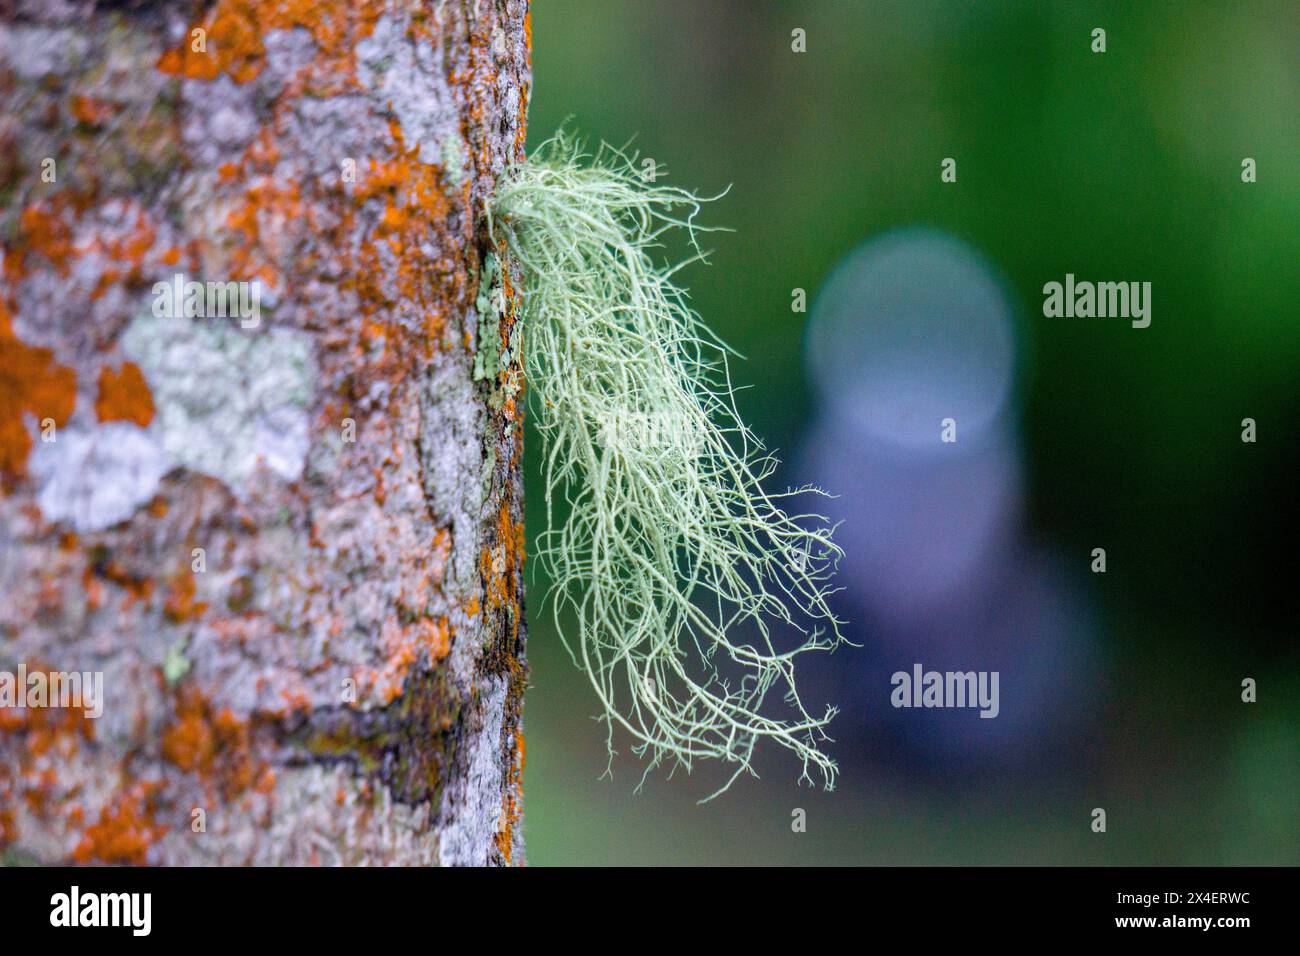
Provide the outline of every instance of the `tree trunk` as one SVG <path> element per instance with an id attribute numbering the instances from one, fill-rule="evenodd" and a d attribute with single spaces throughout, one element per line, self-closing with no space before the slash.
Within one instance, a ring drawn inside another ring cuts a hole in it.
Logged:
<path id="1" fill-rule="evenodd" d="M 512 271 L 490 249 L 483 209 L 499 172 L 521 156 L 530 73 L 526 0 L 221 0 L 208 4 L 53 0 L 0 0 L 0 188 L 4 250 L 0 321 L 0 842 L 10 860 L 172 864 L 520 864 L 521 703 L 525 679 L 520 488 L 522 386 Z M 35 689 L 54 672 L 83 674 L 83 707 L 42 699 Z M 91 699 L 96 673 L 102 673 L 101 715 Z"/>

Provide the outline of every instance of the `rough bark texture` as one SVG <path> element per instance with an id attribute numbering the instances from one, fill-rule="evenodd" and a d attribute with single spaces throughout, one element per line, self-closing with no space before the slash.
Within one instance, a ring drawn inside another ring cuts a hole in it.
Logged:
<path id="1" fill-rule="evenodd" d="M 98 720 L 71 708 L 0 708 L 0 844 L 11 859 L 148 864 L 521 863 L 522 692 L 525 679 L 520 488 L 522 386 L 511 269 L 489 282 L 484 202 L 506 162 L 521 157 L 530 75 L 526 0 L 219 0 L 203 3 L 0 0 L 0 192 L 4 251 L 0 322 L 0 670 L 103 671 L 106 704 Z M 263 313 L 256 329 L 227 318 L 156 317 L 154 284 L 179 274 L 196 281 L 260 281 Z"/>

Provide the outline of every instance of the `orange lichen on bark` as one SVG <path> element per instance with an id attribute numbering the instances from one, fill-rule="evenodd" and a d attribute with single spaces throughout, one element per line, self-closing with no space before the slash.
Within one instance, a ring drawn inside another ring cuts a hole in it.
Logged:
<path id="1" fill-rule="evenodd" d="M 420 634 L 420 642 L 429 652 L 431 661 L 436 663 L 446 657 L 451 647 L 451 627 L 445 616 L 435 619 L 424 618 L 419 622 Z"/>
<path id="2" fill-rule="evenodd" d="M 357 156 L 362 180 L 351 188 L 353 202 L 340 206 L 336 192 L 344 183 L 324 186 L 283 175 L 275 135 L 296 98 L 358 91 L 353 50 L 371 32 L 385 5 L 377 0 L 349 3 L 338 0 L 219 0 L 198 24 L 206 30 L 204 50 L 195 51 L 190 36 L 160 60 L 159 69 L 197 79 L 209 79 L 223 72 L 242 83 L 258 75 L 266 58 L 262 38 L 266 30 L 303 27 L 317 40 L 317 57 L 291 77 L 272 109 L 272 115 L 238 160 L 221 167 L 222 178 L 240 191 L 224 224 L 236 237 L 229 245 L 229 274 L 260 279 L 279 290 L 287 276 L 342 275 L 341 288 L 356 293 L 363 323 L 352 323 L 352 329 L 380 326 L 384 348 L 363 348 L 350 383 L 360 395 L 377 376 L 395 385 L 439 346 L 448 317 L 458 312 L 468 292 L 464 264 L 428 254 L 428 248 L 448 245 L 436 234 L 445 228 L 452 206 L 442 187 L 440 167 L 419 161 L 419 144 L 407 145 L 397 120 L 390 120 L 392 145 L 376 143 L 378 157 Z M 415 9 L 407 33 L 413 39 L 440 40 L 428 15 Z M 312 243 L 295 242 L 295 231 L 316 237 Z M 417 331 L 409 321 L 413 312 L 424 326 Z M 335 256 L 337 262 L 319 262 L 322 256 Z M 362 213 L 366 203 L 383 205 Z"/>
<path id="3" fill-rule="evenodd" d="M 497 848 L 508 866 L 512 861 L 515 828 L 519 825 L 522 815 L 522 780 L 526 758 L 526 749 L 523 731 L 516 728 L 514 735 L 514 757 L 502 796 L 502 806 L 501 825 L 495 837 Z"/>
<path id="4" fill-rule="evenodd" d="M 358 260 L 345 284 L 356 288 L 368 316 L 396 305 L 385 288 L 387 278 L 393 283 L 399 301 L 411 303 L 426 316 L 421 354 L 427 355 L 442 335 L 448 309 L 448 294 L 454 295 L 457 290 L 447 288 L 450 275 L 444 264 L 432 261 L 421 251 L 430 238 L 430 230 L 447 219 L 452 204 L 443 191 L 440 166 L 419 161 L 419 145 L 407 146 L 400 126 L 395 119 L 388 124 L 393 143 L 389 159 L 370 159 L 366 175 L 356 184 L 353 195 L 358 208 L 376 199 L 384 204 L 372 236 L 364 236 L 358 248 Z M 383 243 L 391 258 L 381 256 L 379 243 Z"/>
<path id="5" fill-rule="evenodd" d="M 0 735 L 24 737 L 23 753 L 26 758 L 40 757 L 52 748 L 74 749 L 78 741 L 91 741 L 94 737 L 94 719 L 85 716 L 84 710 L 74 707 L 32 707 L 16 708 L 0 707 Z M 40 662 L 28 662 L 26 666 L 29 673 L 47 670 Z"/>
<path id="6" fill-rule="evenodd" d="M 54 363 L 52 350 L 28 346 L 13 334 L 9 312 L 4 302 L 0 300 L 0 482 L 7 494 L 14 482 L 26 477 L 28 456 L 33 443 L 27 427 L 26 416 L 32 416 L 38 425 L 47 418 L 52 420 L 57 428 L 65 425 L 73 410 L 76 399 L 76 378 L 74 370 Z"/>
<path id="7" fill-rule="evenodd" d="M 185 772 L 196 774 L 202 781 L 216 786 L 225 799 L 232 799 L 251 787 L 264 776 L 267 767 L 255 758 L 252 747 L 252 735 L 250 722 L 238 719 L 228 707 L 216 711 L 209 700 L 192 684 L 183 684 L 177 691 L 175 702 L 175 719 L 164 731 L 162 737 L 162 756 Z"/>
<path id="8" fill-rule="evenodd" d="M 69 104 L 71 112 L 78 122 L 88 127 L 97 128 L 104 126 L 114 118 L 120 111 L 121 107 L 117 104 L 104 99 L 84 94 L 77 94 L 72 96 Z"/>
<path id="9" fill-rule="evenodd" d="M 445 527 L 435 529 L 431 551 L 432 577 L 433 586 L 440 587 L 443 582 L 447 566 L 451 553 L 451 535 L 449 529 Z"/>
<path id="10" fill-rule="evenodd" d="M 98 548 L 91 548 L 90 560 L 82 578 L 90 595 L 89 579 L 96 578 L 110 581 L 126 591 L 125 606 L 129 607 L 136 601 L 148 601 L 152 596 L 155 582 L 147 576 L 133 573 L 118 559 L 108 557 L 107 553 Z M 98 597 L 102 599 L 102 589 Z"/>
<path id="11" fill-rule="evenodd" d="M 101 275 L 91 293 L 90 297 L 92 301 L 97 301 L 114 285 L 119 281 L 121 277 L 117 269 L 106 269 Z"/>
<path id="12" fill-rule="evenodd" d="M 119 264 L 117 268 L 99 262 L 97 280 L 89 295 L 92 300 L 98 300 L 114 285 L 143 282 L 146 278 L 148 258 L 157 241 L 157 230 L 147 210 L 135 200 L 124 200 L 133 217 L 123 231 L 103 228 L 86 233 L 84 216 L 98 205 L 92 172 L 83 181 L 83 187 L 80 191 L 65 190 L 25 207 L 19 217 L 17 235 L 13 244 L 6 247 L 4 269 L 5 284 L 14 285 L 25 277 L 35 256 L 45 260 L 62 277 L 70 276 L 70 265 L 73 260 L 98 254 Z"/>
<path id="13" fill-rule="evenodd" d="M 531 91 L 530 84 L 524 83 L 520 91 L 518 110 L 518 130 L 515 142 L 516 153 L 521 157 L 524 155 L 527 129 L 527 118 Z M 524 20 L 525 49 L 530 76 L 531 76 L 533 39 L 532 35 L 531 6 L 525 11 Z"/>
<path id="14" fill-rule="evenodd" d="M 24 208 L 19 217 L 17 242 L 6 248 L 6 276 L 20 277 L 25 273 L 28 258 L 33 254 L 41 255 L 63 276 L 67 276 L 69 260 L 76 254 L 71 226 L 68 221 L 68 214 L 77 203 L 68 193 L 60 193 L 46 200 L 36 202 Z"/>
<path id="15" fill-rule="evenodd" d="M 147 850 L 170 829 L 154 821 L 156 791 L 162 786 L 157 782 L 140 782 L 115 797 L 113 801 L 101 808 L 98 822 L 89 826 L 73 854 L 74 860 L 82 865 L 97 861 L 110 864 L 143 865 L 147 863 Z"/>
<path id="16" fill-rule="evenodd" d="M 427 664 L 436 665 L 450 654 L 455 631 L 447 617 L 416 616 L 409 610 L 399 605 L 399 613 L 388 617 L 383 626 L 380 637 L 384 653 L 383 663 L 377 668 L 361 668 L 356 675 L 359 689 L 367 690 L 380 704 L 387 705 L 403 694 L 409 675 L 423 658 Z"/>
<path id="17" fill-rule="evenodd" d="M 385 198 L 386 204 L 379 231 L 387 235 L 389 244 L 395 253 L 401 254 L 402 246 L 397 243 L 413 224 L 426 227 L 429 222 L 444 219 L 450 210 L 450 204 L 442 192 L 439 167 L 421 162 L 417 157 L 418 147 L 405 145 L 399 125 L 394 120 L 389 126 L 395 142 L 395 157 L 384 161 L 371 160 L 369 172 L 365 180 L 357 184 L 356 197 L 362 202 L 377 197 Z"/>
<path id="18" fill-rule="evenodd" d="M 7 738 L 7 747 L 18 756 L 15 761 L 0 768 L 0 848 L 18 839 L 17 820 L 13 812 L 14 807 L 24 803 L 35 816 L 44 817 L 67 796 L 66 789 L 60 787 L 57 776 L 42 758 L 50 753 L 66 759 L 76 754 L 83 743 L 94 739 L 94 719 L 87 717 L 83 709 L 55 707 L 16 708 L 0 707 L 0 737 Z M 29 673 L 47 669 L 40 661 L 28 661 Z"/>
<path id="19" fill-rule="evenodd" d="M 82 576 L 83 591 L 86 597 L 86 606 L 88 611 L 95 611 L 102 607 L 105 599 L 105 588 L 103 584 L 95 574 L 92 567 L 88 566 L 84 570 Z"/>
<path id="20" fill-rule="evenodd" d="M 522 354 L 524 347 L 524 331 L 518 305 L 520 298 L 514 287 L 509 268 L 501 272 L 502 289 L 506 302 L 510 303 L 499 325 L 502 349 L 514 346 L 517 352 L 516 365 L 505 372 L 506 380 L 516 386 L 515 395 L 506 397 L 502 405 L 503 418 L 507 422 L 516 423 L 516 439 L 510 467 L 513 472 L 517 468 L 519 452 L 522 448 L 523 437 L 521 425 L 520 405 L 526 393 L 522 362 Z M 504 261 L 506 253 L 503 247 L 499 254 Z"/>
<path id="21" fill-rule="evenodd" d="M 265 66 L 266 53 L 264 38 L 268 30 L 307 29 L 318 46 L 316 77 L 328 88 L 316 92 L 342 92 L 355 86 L 355 45 L 370 35 L 385 6 L 380 0 L 218 0 L 200 21 L 187 31 L 179 47 L 165 52 L 156 63 L 161 72 L 196 80 L 212 80 L 224 73 L 240 85 L 257 77 Z"/>
<path id="22" fill-rule="evenodd" d="M 169 579 L 167 599 L 164 604 L 164 613 L 171 622 L 178 623 L 199 618 L 208 608 L 208 603 L 195 601 L 196 581 L 194 573 L 188 568 L 183 568 Z"/>
<path id="23" fill-rule="evenodd" d="M 133 202 L 134 218 L 129 229 L 122 235 L 96 237 L 88 245 L 87 252 L 94 250 L 124 265 L 124 270 L 106 269 L 94 294 L 99 297 L 107 286 L 121 281 L 140 282 L 144 280 L 146 258 L 153 249 L 157 241 L 157 230 L 147 211 Z"/>
<path id="24" fill-rule="evenodd" d="M 98 421 L 128 421 L 146 428 L 153 419 L 155 411 L 151 392 L 139 367 L 134 362 L 126 361 L 117 372 L 106 366 L 101 370 L 95 407 Z"/>
<path id="25" fill-rule="evenodd" d="M 280 181 L 275 174 L 280 155 L 274 140 L 272 127 L 262 129 L 245 151 L 238 165 L 242 179 L 250 184 L 244 190 L 242 204 L 231 210 L 226 219 L 226 227 L 241 237 L 234 251 L 231 265 L 232 275 L 260 279 L 275 289 L 281 287 L 280 271 L 274 263 L 277 241 L 286 235 L 286 222 L 305 222 L 310 226 L 313 222 L 311 208 L 303 203 L 298 183 Z"/>
<path id="26" fill-rule="evenodd" d="M 505 499 L 498 510 L 495 542 L 481 551 L 480 570 L 485 584 L 487 608 L 494 609 L 515 604 L 517 593 L 517 571 L 524 559 L 525 544 L 523 523 L 513 520 L 509 500 Z"/>

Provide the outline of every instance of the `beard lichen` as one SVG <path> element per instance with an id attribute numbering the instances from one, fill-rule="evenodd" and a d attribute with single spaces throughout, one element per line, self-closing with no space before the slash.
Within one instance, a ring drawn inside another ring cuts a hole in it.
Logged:
<path id="1" fill-rule="evenodd" d="M 726 345 L 707 329 L 674 276 L 681 267 L 703 258 L 696 218 L 705 197 L 646 181 L 631 155 L 605 145 L 591 155 L 563 132 L 542 145 L 527 162 L 507 169 L 488 212 L 491 229 L 500 230 L 522 271 L 526 366 L 538 430 L 543 440 L 546 521 L 535 555 L 551 583 L 548 597 L 561 638 L 597 693 L 612 766 L 616 728 L 627 734 L 649 770 L 666 760 L 689 771 L 697 760 L 716 757 L 736 768 L 711 800 L 745 772 L 754 773 L 755 745 L 766 739 L 792 751 L 802 763 L 801 780 L 833 787 L 837 767 L 821 748 L 834 707 L 812 716 L 795 690 L 795 662 L 804 652 L 834 649 L 843 639 L 826 597 L 838 550 L 821 515 L 786 513 L 785 499 L 814 489 L 769 493 L 762 487 L 777 465 L 736 413 Z M 657 262 L 664 234 L 681 229 L 693 252 L 682 264 Z M 784 696 L 784 717 L 767 701 L 775 688 Z"/>

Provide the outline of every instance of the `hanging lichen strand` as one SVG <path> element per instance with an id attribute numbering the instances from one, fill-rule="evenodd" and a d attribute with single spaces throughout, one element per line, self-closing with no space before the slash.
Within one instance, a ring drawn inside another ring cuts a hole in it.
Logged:
<path id="1" fill-rule="evenodd" d="M 629 155 L 605 145 L 591 157 L 572 138 L 560 133 L 506 174 L 492 207 L 493 229 L 502 230 L 523 269 L 527 367 L 543 449 L 547 521 L 537 545 L 558 630 L 599 696 L 612 760 L 616 725 L 629 733 L 649 770 L 667 758 L 689 770 L 698 758 L 718 758 L 737 767 L 714 797 L 752 767 L 757 742 L 767 738 L 794 752 L 803 763 L 802 779 L 832 787 L 837 765 L 818 748 L 835 708 L 811 717 L 795 689 L 794 666 L 799 654 L 840 644 L 839 626 L 826 603 L 828 581 L 839 553 L 823 517 L 785 514 L 780 500 L 814 488 L 769 495 L 761 485 L 777 465 L 736 414 L 725 345 L 705 327 L 672 277 L 681 266 L 702 258 L 695 221 L 702 198 L 648 182 Z M 683 228 L 695 254 L 674 268 L 655 263 L 664 232 Z M 764 704 L 775 688 L 786 703 Z"/>

